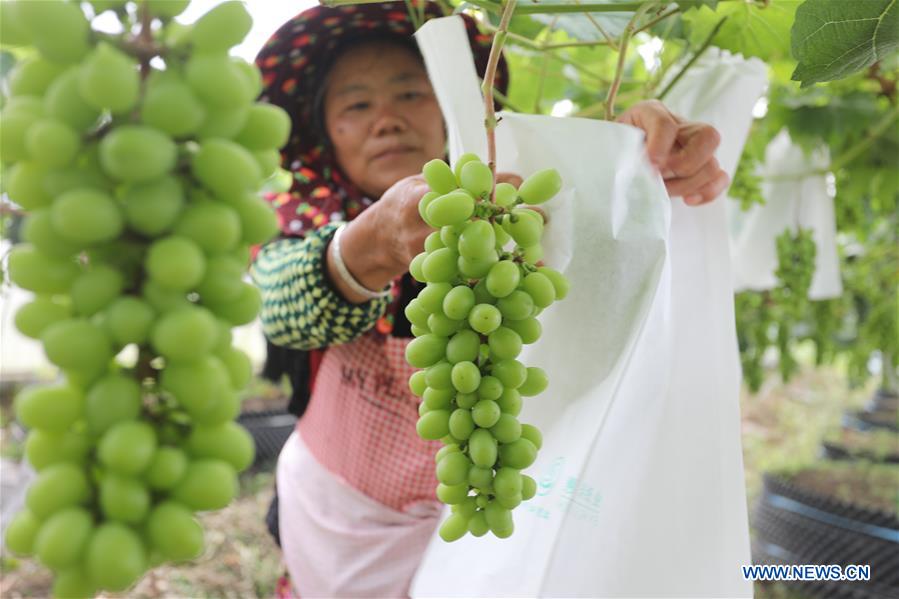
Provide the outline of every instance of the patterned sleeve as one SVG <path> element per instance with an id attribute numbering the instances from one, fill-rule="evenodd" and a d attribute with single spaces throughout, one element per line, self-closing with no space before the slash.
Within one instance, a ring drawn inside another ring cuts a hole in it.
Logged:
<path id="1" fill-rule="evenodd" d="M 262 296 L 261 318 L 265 335 L 273 344 L 290 348 L 308 350 L 347 343 L 357 338 L 373 327 L 388 305 L 389 298 L 376 299 L 360 304 L 348 303 L 334 288 L 325 273 L 324 250 L 337 228 L 337 222 L 309 232 L 305 238 L 289 237 L 270 242 L 260 250 L 249 271 Z"/>

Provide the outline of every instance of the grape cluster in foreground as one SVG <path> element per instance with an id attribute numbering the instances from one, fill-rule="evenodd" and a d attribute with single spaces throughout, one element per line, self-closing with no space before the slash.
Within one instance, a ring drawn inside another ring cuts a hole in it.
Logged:
<path id="1" fill-rule="evenodd" d="M 426 238 L 425 251 L 414 258 L 409 269 L 414 279 L 427 284 L 405 310 L 416 338 L 406 347 L 407 363 L 419 369 L 408 381 L 413 394 L 422 398 L 417 431 L 421 438 L 445 443 L 435 456 L 439 500 L 452 506 L 452 513 L 442 524 L 438 533 L 446 541 L 455 541 L 469 532 L 479 537 L 490 531 L 502 539 L 514 533 L 512 510 L 536 494 L 536 480 L 520 472 L 534 462 L 543 440 L 538 428 L 518 421 L 523 396 L 536 396 L 545 390 L 549 380 L 539 367 L 527 367 L 516 359 L 525 344 L 536 343 L 541 333 L 540 312 L 568 294 L 569 283 L 561 273 L 540 264 L 544 216 L 526 206 L 544 203 L 559 192 L 563 181 L 554 169 L 541 170 L 527 178 L 518 189 L 506 182 L 495 185 L 495 201 L 491 201 L 495 175 L 475 154 L 464 154 L 452 170 L 442 159 L 427 163 L 422 172 L 431 190 L 419 202 L 420 215 L 435 231 Z"/>
<path id="2" fill-rule="evenodd" d="M 278 107 L 254 102 L 263 85 L 255 66 L 227 54 L 250 31 L 251 19 L 241 2 L 221 3 L 188 28 L 169 19 L 185 9 L 189 0 L 151 0 L 137 4 L 114 0 L 90 2 L 96 14 L 110 8 L 141 33 L 115 36 L 95 31 L 78 2 L 5 0 L 0 6 L 4 42 L 38 49 L 14 68 L 2 113 L 0 150 L 6 194 L 27 211 L 22 242 L 9 253 L 9 276 L 16 285 L 36 295 L 14 315 L 18 330 L 42 343 L 47 358 L 65 374 L 62 382 L 25 389 L 15 400 L 16 415 L 29 429 L 24 453 L 38 475 L 27 492 L 26 507 L 8 524 L 6 545 L 17 554 L 32 555 L 55 573 L 53 594 L 70 598 L 128 589 L 155 563 L 193 559 L 203 551 L 203 532 L 193 513 L 224 508 L 237 493 L 237 474 L 254 460 L 253 440 L 234 420 L 240 410 L 238 393 L 253 375 L 249 357 L 231 344 L 231 328 L 253 321 L 261 304 L 258 290 L 242 280 L 252 244 L 267 242 L 277 231 L 276 217 L 257 192 L 263 180 L 277 169 L 290 127 L 289 117 Z M 127 347 L 137 348 L 137 364 L 128 367 L 117 356 Z"/>

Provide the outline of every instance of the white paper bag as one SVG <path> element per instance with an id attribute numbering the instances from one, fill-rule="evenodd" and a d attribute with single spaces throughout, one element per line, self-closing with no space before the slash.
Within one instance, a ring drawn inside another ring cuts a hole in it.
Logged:
<path id="1" fill-rule="evenodd" d="M 573 284 L 569 297 L 542 313 L 543 337 L 519 356 L 522 363 L 543 367 L 551 378 L 548 391 L 526 401 L 520 419 L 540 427 L 545 440 L 536 463 L 526 471 L 538 480 L 538 495 L 513 511 L 516 529 L 511 539 L 468 536 L 450 545 L 434 535 L 413 585 L 412 596 L 749 597 L 752 585 L 741 578 L 740 565 L 751 562 L 738 420 L 738 368 L 724 207 L 719 204 L 686 211 L 672 227 L 672 203 L 659 176 L 645 160 L 642 131 L 627 126 L 588 120 L 502 113 L 497 132 L 497 169 L 527 175 L 541 168 L 557 167 L 566 185 L 559 196 L 547 204 L 551 220 L 545 237 L 547 264 L 563 270 Z M 466 150 L 486 158 L 482 100 L 462 24 L 453 17 L 431 21 L 418 32 L 418 40 L 446 120 L 453 160 Z"/>
<path id="2" fill-rule="evenodd" d="M 809 299 L 818 300 L 840 297 L 843 291 L 836 242 L 836 228 L 833 195 L 829 193 L 826 176 L 813 172 L 828 168 L 831 161 L 826 146 L 808 154 L 792 141 L 787 131 L 783 129 L 770 143 L 766 149 L 765 163 L 761 172 L 763 179 L 761 192 L 766 204 L 754 206 L 738 220 L 741 224 L 733 243 L 735 291 L 772 289 L 779 284 L 775 273 L 777 268 L 776 237 L 787 230 L 796 231 L 798 227 L 812 229 L 816 247 L 815 270 L 809 291 Z"/>

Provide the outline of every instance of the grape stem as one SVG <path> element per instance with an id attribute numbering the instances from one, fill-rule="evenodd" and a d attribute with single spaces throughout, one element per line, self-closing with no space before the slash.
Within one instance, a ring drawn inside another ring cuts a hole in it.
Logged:
<path id="1" fill-rule="evenodd" d="M 139 56 L 141 75 L 142 79 L 146 79 L 149 75 L 151 70 L 150 61 L 155 54 L 154 42 L 152 34 L 152 16 L 150 12 L 147 0 L 143 0 L 140 4 L 139 9 L 139 15 L 141 26 L 137 39 L 139 48 L 148 50 L 149 51 Z"/>
<path id="2" fill-rule="evenodd" d="M 497 121 L 495 116 L 493 91 L 495 78 L 500 56 L 517 0 L 506 0 L 500 24 L 495 34 L 484 76 L 482 89 L 485 101 L 485 124 L 487 136 L 488 154 L 488 165 L 493 175 L 493 182 L 490 195 L 490 201 L 495 203 L 496 171 L 496 153 L 495 132 Z"/>

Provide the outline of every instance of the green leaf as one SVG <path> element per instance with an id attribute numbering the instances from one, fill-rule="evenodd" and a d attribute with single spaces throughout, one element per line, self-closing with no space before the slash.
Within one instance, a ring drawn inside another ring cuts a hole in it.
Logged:
<path id="1" fill-rule="evenodd" d="M 790 56 L 790 29 L 798 3 L 794 0 L 772 0 L 767 5 L 743 2 L 733 2 L 721 3 L 715 12 L 706 6 L 683 15 L 683 20 L 690 25 L 690 41 L 695 47 L 702 43 L 722 17 L 727 16 L 727 20 L 715 38 L 714 45 L 746 57 L 754 56 L 768 61 Z"/>
<path id="2" fill-rule="evenodd" d="M 872 64 L 899 48 L 899 0 L 857 0 L 850 2 L 843 0 L 808 0 L 796 11 L 796 19 L 792 29 L 792 53 L 799 63 L 792 75 L 792 80 L 801 81 L 803 87 L 819 82 L 841 79 Z"/>
<path id="3" fill-rule="evenodd" d="M 675 0 L 675 4 L 684 12 L 696 8 L 700 8 L 704 6 L 709 8 L 712 10 L 716 10 L 719 0 Z"/>

